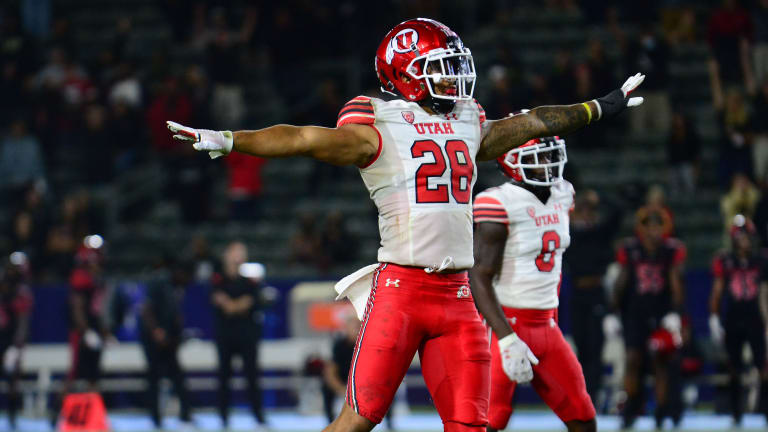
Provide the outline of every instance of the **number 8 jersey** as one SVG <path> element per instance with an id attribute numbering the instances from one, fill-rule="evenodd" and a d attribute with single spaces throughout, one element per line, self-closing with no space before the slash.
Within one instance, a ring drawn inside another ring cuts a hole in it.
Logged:
<path id="1" fill-rule="evenodd" d="M 378 221 L 381 243 L 378 253 L 378 261 L 402 265 L 448 269 L 467 269 L 473 266 L 472 237 L 472 189 L 476 176 L 475 158 L 481 141 L 481 127 L 485 120 L 484 110 L 475 102 L 461 100 L 450 114 L 430 115 L 416 103 L 399 100 L 388 101 L 360 96 L 348 102 L 340 112 L 336 127 L 351 123 L 371 125 L 379 133 L 379 150 L 373 160 L 360 168 L 360 173 L 372 199 L 378 208 Z"/>
<path id="2" fill-rule="evenodd" d="M 506 307 L 521 309 L 552 309 L 558 307 L 563 253 L 570 243 L 569 222 L 569 213 L 573 206 L 574 189 L 570 182 L 564 180 L 550 187 L 550 198 L 543 204 L 533 193 L 520 186 L 510 183 L 489 189 L 477 195 L 474 205 L 474 223 L 500 223 L 508 226 L 508 235 L 503 255 L 502 266 L 494 282 L 494 289 L 501 304 Z"/>

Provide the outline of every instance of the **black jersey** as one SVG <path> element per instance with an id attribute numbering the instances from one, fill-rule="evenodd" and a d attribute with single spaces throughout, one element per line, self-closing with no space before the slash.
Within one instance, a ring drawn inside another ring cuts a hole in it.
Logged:
<path id="1" fill-rule="evenodd" d="M 617 261 L 627 268 L 628 274 L 628 284 L 625 291 L 623 307 L 633 309 L 639 307 L 650 307 L 660 312 L 669 310 L 671 306 L 670 270 L 675 266 L 683 263 L 687 254 L 684 244 L 679 240 L 672 238 L 665 239 L 659 247 L 651 254 L 643 246 L 638 238 L 629 238 L 624 241 L 617 253 Z"/>
<path id="2" fill-rule="evenodd" d="M 712 263 L 712 272 L 714 277 L 723 279 L 724 285 L 724 300 L 726 309 L 730 312 L 752 312 L 759 313 L 759 294 L 761 282 L 766 280 L 766 265 L 768 261 L 764 253 L 756 253 L 746 258 L 742 258 L 731 252 L 722 252 L 715 256 Z"/>

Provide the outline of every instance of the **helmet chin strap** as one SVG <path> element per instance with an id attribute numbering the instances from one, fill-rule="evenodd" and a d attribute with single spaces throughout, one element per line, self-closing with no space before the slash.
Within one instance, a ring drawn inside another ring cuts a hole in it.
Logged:
<path id="1" fill-rule="evenodd" d="M 447 114 L 453 111 L 456 105 L 456 101 L 445 99 L 440 99 L 429 96 L 419 102 L 420 105 L 429 107 L 433 112 L 440 114 Z"/>
<path id="2" fill-rule="evenodd" d="M 522 181 L 518 182 L 519 181 L 512 180 L 513 183 L 517 185 L 526 189 L 533 194 L 544 204 L 546 204 L 551 194 L 551 186 L 543 186 L 533 185 Z"/>

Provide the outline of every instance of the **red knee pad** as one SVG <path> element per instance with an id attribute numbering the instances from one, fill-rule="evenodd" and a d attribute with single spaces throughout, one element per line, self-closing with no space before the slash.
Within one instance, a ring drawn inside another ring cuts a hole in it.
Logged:
<path id="1" fill-rule="evenodd" d="M 471 425 L 462 423 L 454 422 L 444 422 L 444 432 L 486 432 L 486 425 Z"/>

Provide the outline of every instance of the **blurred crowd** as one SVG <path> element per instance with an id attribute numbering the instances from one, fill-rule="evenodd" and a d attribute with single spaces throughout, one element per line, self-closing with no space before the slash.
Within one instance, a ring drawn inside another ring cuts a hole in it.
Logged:
<path id="1" fill-rule="evenodd" d="M 546 69 L 531 69 L 508 44 L 498 43 L 480 71 L 477 94 L 491 119 L 531 106 L 588 100 L 609 92 L 629 73 L 640 72 L 647 76 L 641 92 L 646 105 L 627 114 L 626 133 L 603 127 L 590 128 L 569 138 L 569 144 L 586 149 L 614 145 L 607 140 L 641 133 L 660 137 L 666 144 L 668 178 L 661 184 L 617 199 L 579 187 L 572 229 L 574 241 L 568 256 L 574 313 L 588 311 L 590 319 L 573 321 L 572 332 L 594 401 L 601 401 L 602 359 L 595 355 L 605 343 L 604 318 L 614 306 L 605 276 L 613 261 L 622 220 L 633 217 L 631 235 L 649 255 L 676 235 L 677 220 L 667 200 L 695 196 L 701 189 L 702 155 L 706 146 L 694 113 L 676 101 L 670 63 L 677 48 L 704 43 L 707 47 L 712 123 L 717 130 L 717 186 L 721 195 L 722 241 L 710 248 L 732 250 L 737 215 L 748 221 L 751 248 L 768 245 L 768 41 L 768 0 L 618 2 L 610 6 L 595 1 L 549 0 L 538 2 L 494 1 L 477 8 L 462 2 L 388 0 L 374 4 L 339 0 L 324 2 L 293 0 L 281 2 L 156 0 L 169 41 L 156 45 L 142 44 L 136 23 L 126 16 L 110 21 L 96 51 L 77 43 L 74 15 L 54 1 L 22 1 L 0 8 L 0 216 L 0 251 L 7 260 L 0 285 L 0 330 L 4 352 L 25 342 L 32 301 L 30 283 L 66 281 L 71 291 L 69 308 L 73 351 L 86 350 L 71 377 L 95 381 L 100 352 L 114 330 L 95 308 L 106 287 L 105 247 L 113 216 L 123 224 L 141 220 L 153 210 L 140 201 L 109 217 L 110 201 L 126 199 L 110 191 L 149 164 L 159 164 L 164 179 L 147 179 L 166 202 L 177 204 L 182 223 L 190 227 L 212 220 L 258 221 L 264 216 L 264 160 L 233 154 L 218 163 L 172 140 L 164 120 L 214 129 L 261 127 L 266 112 L 286 113 L 274 121 L 333 126 L 342 103 L 360 93 L 380 95 L 371 66 L 372 51 L 389 28 L 409 16 L 436 16 L 469 39 L 484 26 L 504 30 L 521 6 L 583 16 L 585 27 L 605 29 L 578 50 L 561 48 Z M 242 328 L 249 344 L 217 334 L 221 383 L 229 381 L 231 357 L 240 356 L 253 366 L 259 325 L 253 312 L 264 306 L 255 282 L 235 270 L 245 261 L 243 244 L 228 245 L 220 265 L 204 238 L 195 238 L 181 261 L 161 259 L 149 279 L 148 300 L 142 311 L 142 341 L 150 365 L 148 409 L 157 423 L 157 383 L 162 375 L 170 376 L 182 401 L 184 419 L 190 414 L 182 371 L 174 359 L 183 335 L 178 304 L 190 279 L 212 283 L 211 302 L 218 328 Z M 327 275 L 336 264 L 351 263 L 360 250 L 360 242 L 349 230 L 343 212 L 311 213 L 295 215 L 296 231 L 289 243 L 289 261 Z M 699 373 L 701 356 L 689 326 L 682 324 L 673 364 L 688 378 Z M 327 185 L 350 179 L 347 171 L 319 164 L 313 165 L 306 188 L 309 194 L 326 193 Z M 326 399 L 342 390 L 344 360 L 325 371 Z M 253 416 L 263 422 L 255 369 L 246 369 Z M 632 364 L 627 393 L 637 408 L 640 364 Z M 219 408 L 222 419 L 228 419 L 229 391 L 222 385 Z M 333 356 L 344 359 L 352 337 L 341 337 Z M 733 380 L 742 364 L 732 355 L 727 369 Z M 724 317 L 725 334 L 744 332 Z M 714 276 L 729 279 L 720 263 Z M 219 194 L 225 197 L 224 211 L 217 207 Z M 649 224 L 656 235 L 646 242 Z M 669 415 L 679 407 L 670 402 Z M 631 268 L 631 259 L 618 265 Z"/>
<path id="2" fill-rule="evenodd" d="M 251 1 L 218 2 L 156 1 L 169 41 L 146 47 L 130 14 L 107 23 L 100 45 L 78 44 L 75 8 L 65 9 L 54 2 L 27 1 L 0 10 L 2 78 L 0 157 L 0 197 L 11 205 L 2 206 L 8 220 L 0 248 L 26 251 L 35 267 L 61 279 L 66 255 L 73 257 L 80 239 L 89 234 L 106 232 L 114 218 L 123 223 L 142 219 L 152 212 L 154 202 L 135 201 L 113 216 L 107 208 L 123 198 L 108 188 L 133 176 L 148 163 L 159 163 L 164 177 L 153 182 L 164 202 L 177 204 L 183 222 L 192 225 L 216 219 L 255 221 L 263 214 L 263 159 L 234 155 L 217 164 L 171 139 L 165 128 L 165 119 L 217 129 L 232 129 L 263 125 L 259 115 L 270 110 L 258 99 L 249 99 L 249 94 L 271 88 L 274 109 L 286 114 L 275 121 L 332 126 L 345 99 L 360 93 L 379 94 L 369 67 L 371 52 L 387 29 L 402 16 L 438 16 L 466 35 L 478 30 L 478 22 L 496 29 L 509 24 L 520 9 L 534 5 L 526 2 L 493 2 L 482 9 L 449 2 L 421 1 L 378 4 L 373 15 L 367 6 L 341 0 L 321 4 L 297 0 L 271 5 Z M 694 193 L 700 180 L 702 144 L 692 113 L 672 100 L 671 57 L 678 47 L 704 41 L 708 44 L 712 101 L 720 134 L 718 178 L 727 193 L 752 187 L 763 189 L 768 165 L 768 130 L 760 120 L 768 113 L 768 1 L 725 0 L 716 5 L 658 0 L 639 6 L 631 1 L 609 6 L 569 0 L 549 0 L 542 7 L 553 12 L 583 16 L 585 25 L 605 30 L 589 37 L 582 50 L 560 49 L 547 69 L 530 69 L 507 44 L 498 43 L 485 62 L 477 92 L 490 117 L 501 117 L 520 108 L 589 99 L 609 91 L 626 73 L 640 71 L 648 77 L 643 86 L 644 108 L 628 113 L 629 132 L 667 136 L 668 190 L 673 197 Z M 309 176 L 308 193 L 319 193 L 325 184 L 349 180 L 347 171 L 317 163 Z M 581 148 L 602 146 L 612 136 L 610 127 L 589 128 L 568 141 Z M 297 217 L 298 231 L 292 254 L 297 261 L 321 269 L 329 265 L 302 259 L 311 244 L 325 241 L 304 239 L 308 225 Z M 346 60 L 364 65 L 358 77 L 341 64 L 322 72 L 322 62 L 342 51 Z M 760 196 L 750 192 L 747 203 L 734 210 L 752 216 Z M 321 73 L 309 75 L 298 65 L 317 64 Z M 311 39 L 299 30 L 313 28 Z M 756 217 L 756 224 L 765 232 L 764 221 Z M 743 186 L 742 173 L 752 186 Z"/>

